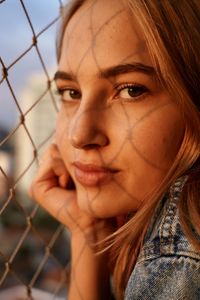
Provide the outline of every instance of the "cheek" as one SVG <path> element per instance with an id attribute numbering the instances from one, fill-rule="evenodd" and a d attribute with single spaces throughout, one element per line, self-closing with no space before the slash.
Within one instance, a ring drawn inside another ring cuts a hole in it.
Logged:
<path id="1" fill-rule="evenodd" d="M 172 105 L 167 107 L 162 111 L 153 114 L 144 119 L 140 122 L 134 127 L 131 133 L 131 142 L 135 151 L 148 161 L 151 162 L 159 167 L 165 168 L 169 167 L 169 165 L 174 159 L 177 153 L 181 143 L 183 136 L 184 129 L 183 122 L 177 109 Z"/>

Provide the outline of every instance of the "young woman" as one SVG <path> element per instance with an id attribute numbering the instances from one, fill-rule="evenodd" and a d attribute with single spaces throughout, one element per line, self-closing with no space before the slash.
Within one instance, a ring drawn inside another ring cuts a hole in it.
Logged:
<path id="1" fill-rule="evenodd" d="M 82 299 L 86 300 L 129 299 L 175 300 L 180 299 L 195 300 L 200 299 L 200 91 L 199 71 L 200 67 L 199 53 L 200 35 L 200 2 L 196 0 L 108 0 L 73 0 L 64 11 L 58 46 L 58 70 L 54 76 L 61 99 L 61 106 L 57 122 L 55 144 L 51 145 L 44 156 L 30 191 L 33 198 L 70 230 L 72 258 L 71 279 L 68 299 L 74 300 Z"/>

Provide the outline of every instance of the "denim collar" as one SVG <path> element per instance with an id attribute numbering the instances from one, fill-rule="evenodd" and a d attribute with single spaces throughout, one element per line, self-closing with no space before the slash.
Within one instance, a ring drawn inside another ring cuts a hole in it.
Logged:
<path id="1" fill-rule="evenodd" d="M 196 251 L 188 240 L 183 231 L 180 224 L 178 207 L 178 203 L 184 186 L 189 176 L 183 176 L 176 180 L 169 190 L 164 196 L 159 203 L 151 220 L 150 225 L 145 236 L 144 243 L 140 252 L 137 262 L 143 261 L 149 259 L 153 259 L 160 256 L 165 255 L 184 255 L 189 256 L 200 259 L 200 254 Z"/>

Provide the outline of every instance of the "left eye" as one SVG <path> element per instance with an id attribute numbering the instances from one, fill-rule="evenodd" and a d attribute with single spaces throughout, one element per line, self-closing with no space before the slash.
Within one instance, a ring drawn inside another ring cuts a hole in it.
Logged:
<path id="1" fill-rule="evenodd" d="M 129 99 L 138 98 L 140 97 L 147 92 L 147 88 L 141 85 L 130 85 L 128 86 L 124 86 L 119 88 L 119 93 L 118 91 L 117 97 L 125 99 Z"/>

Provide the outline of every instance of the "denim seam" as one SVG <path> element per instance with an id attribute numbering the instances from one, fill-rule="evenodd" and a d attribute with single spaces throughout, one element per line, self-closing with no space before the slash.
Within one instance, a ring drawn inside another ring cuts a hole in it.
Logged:
<path id="1" fill-rule="evenodd" d="M 190 250 L 185 250 L 174 252 L 176 251 L 163 251 L 162 253 L 160 252 L 155 253 L 155 245 L 153 244 L 149 245 L 146 245 L 145 247 L 140 254 L 139 259 L 138 257 L 137 263 L 144 262 L 144 261 L 154 259 L 165 256 L 178 256 L 189 257 L 196 260 L 200 261 L 200 254 L 197 253 L 197 252 Z M 183 247 L 184 249 L 184 243 L 182 243 Z M 181 247 L 181 242 L 180 245 Z M 167 246 L 166 244 L 165 246 Z"/>
<path id="2" fill-rule="evenodd" d="M 164 255 L 166 251 L 173 252 L 174 250 L 174 240 L 176 232 L 177 224 L 177 220 L 175 219 L 177 215 L 177 202 L 179 201 L 182 190 L 186 180 L 187 180 L 187 176 L 180 178 L 171 186 L 169 196 L 169 202 L 166 209 L 165 210 L 163 218 L 161 222 L 160 229 L 159 238 L 160 236 L 160 252 L 162 256 L 162 252 Z M 165 241 L 167 238 L 167 244 Z M 174 225 L 174 229 L 173 231 L 173 227 Z"/>

